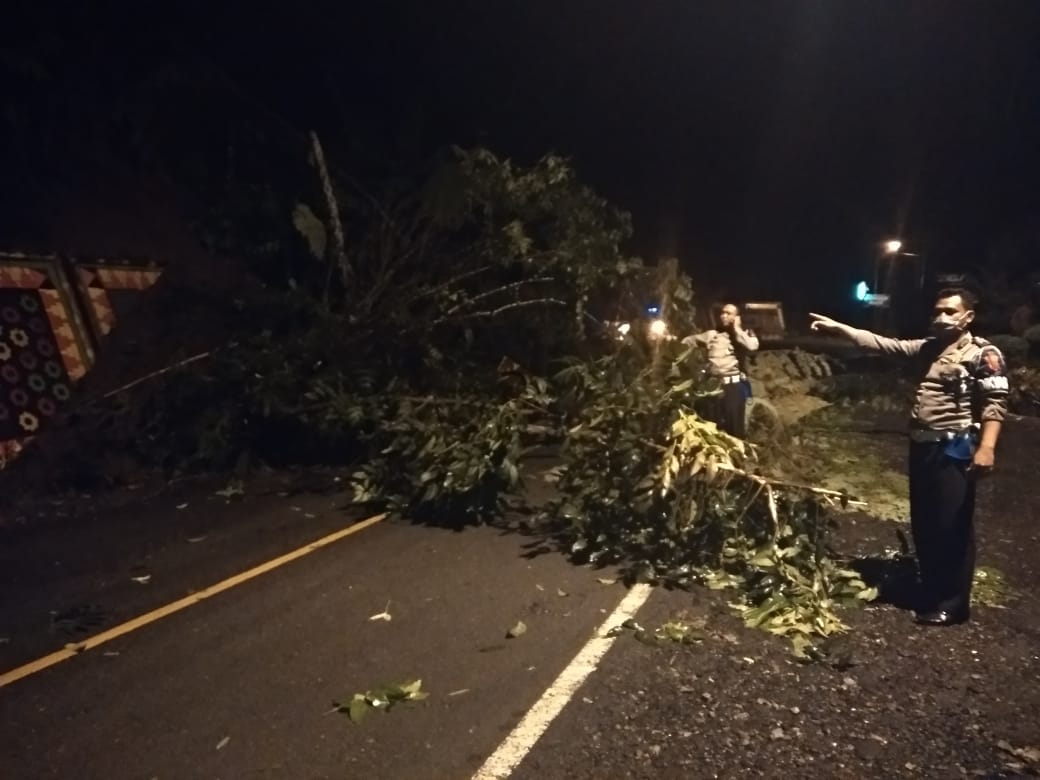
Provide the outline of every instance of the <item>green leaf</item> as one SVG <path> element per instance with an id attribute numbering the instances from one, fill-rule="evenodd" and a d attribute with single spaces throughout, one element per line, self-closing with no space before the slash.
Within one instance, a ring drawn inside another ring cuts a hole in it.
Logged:
<path id="1" fill-rule="evenodd" d="M 363 696 L 360 698 L 356 697 L 348 704 L 347 713 L 350 720 L 355 723 L 361 723 L 364 718 L 369 714 L 371 707 Z"/>
<path id="2" fill-rule="evenodd" d="M 420 678 L 413 681 L 404 683 L 399 686 L 400 690 L 406 697 L 411 697 L 420 692 L 422 687 L 422 682 Z"/>

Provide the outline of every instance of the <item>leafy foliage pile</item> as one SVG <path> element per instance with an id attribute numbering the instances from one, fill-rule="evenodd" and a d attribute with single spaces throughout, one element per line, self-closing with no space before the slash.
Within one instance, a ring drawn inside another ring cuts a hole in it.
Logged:
<path id="1" fill-rule="evenodd" d="M 826 636 L 846 630 L 836 610 L 875 597 L 857 573 L 840 565 L 827 543 L 830 521 L 828 502 L 842 497 L 812 488 L 775 483 L 753 472 L 757 456 L 747 444 L 726 434 L 696 414 L 696 407 L 714 391 L 691 352 L 673 342 L 658 342 L 649 346 L 632 343 L 624 350 L 591 363 L 575 363 L 558 375 L 567 404 L 577 409 L 566 433 L 559 484 L 562 496 L 549 513 L 565 521 L 573 539 L 571 551 L 579 559 L 595 564 L 621 563 L 631 579 L 685 586 L 700 582 L 714 588 L 736 587 L 741 593 L 735 605 L 749 625 L 791 638 L 799 654 L 809 653 L 815 636 Z"/>
<path id="2" fill-rule="evenodd" d="M 490 521 L 502 515 L 506 496 L 519 485 L 519 466 L 528 411 L 533 402 L 545 407 L 545 382 L 539 380 L 526 384 L 521 394 L 500 403 L 473 393 L 445 399 L 403 399 L 385 415 L 386 422 L 370 433 L 371 455 L 352 476 L 357 502 L 373 502 L 417 521 L 458 524 Z"/>
<path id="3" fill-rule="evenodd" d="M 1009 391 L 1009 400 L 1011 408 L 1017 413 L 1031 415 L 1040 416 L 1040 366 L 1035 364 L 1023 366 L 1012 367 L 1010 374 Z"/>

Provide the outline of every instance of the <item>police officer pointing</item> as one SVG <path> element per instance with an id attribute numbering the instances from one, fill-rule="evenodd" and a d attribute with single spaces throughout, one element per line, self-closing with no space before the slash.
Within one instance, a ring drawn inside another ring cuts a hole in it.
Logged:
<path id="1" fill-rule="evenodd" d="M 721 330 L 710 330 L 685 338 L 683 343 L 695 343 L 706 347 L 710 374 L 722 383 L 722 399 L 716 421 L 724 431 L 739 438 L 746 438 L 746 411 L 747 401 L 750 396 L 750 386 L 746 373 L 746 354 L 759 350 L 759 339 L 751 332 L 743 329 L 739 310 L 735 304 L 725 304 L 721 311 Z"/>
<path id="2" fill-rule="evenodd" d="M 974 318 L 975 297 L 961 287 L 941 290 L 935 303 L 930 338 L 904 340 L 884 337 L 813 313 L 811 329 L 837 333 L 871 351 L 917 359 L 924 374 L 917 387 L 910 423 L 909 481 L 912 531 L 922 583 L 922 601 L 915 617 L 919 624 L 945 626 L 968 621 L 975 562 L 974 513 L 977 478 L 993 470 L 997 440 L 1007 412 L 1008 383 L 1004 359 L 1000 351 L 986 340 L 972 335 L 967 329 Z"/>

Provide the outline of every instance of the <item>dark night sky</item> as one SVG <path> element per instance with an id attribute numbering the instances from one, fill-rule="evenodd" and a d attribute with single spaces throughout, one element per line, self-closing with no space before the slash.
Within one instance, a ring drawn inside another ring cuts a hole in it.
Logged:
<path id="1" fill-rule="evenodd" d="M 368 140 L 370 154 L 426 153 L 445 143 L 482 144 L 526 162 L 551 149 L 571 157 L 583 179 L 635 215 L 635 249 L 650 257 L 676 253 L 696 278 L 717 282 L 741 268 L 735 288 L 749 297 L 806 288 L 839 290 L 857 278 L 878 240 L 896 231 L 927 250 L 936 264 L 953 267 L 980 262 L 997 238 L 1040 217 L 1040 0 L 977 2 L 954 0 L 812 0 L 779 2 L 667 0 L 576 2 L 536 0 L 347 3 L 302 1 L 262 12 L 246 4 L 216 4 L 196 13 L 183 6 L 163 20 L 115 14 L 72 20 L 87 48 L 110 50 L 114 36 L 129 50 L 112 68 L 182 50 L 203 53 L 231 73 L 251 96 L 302 129 L 316 128 L 326 136 L 348 133 Z"/>

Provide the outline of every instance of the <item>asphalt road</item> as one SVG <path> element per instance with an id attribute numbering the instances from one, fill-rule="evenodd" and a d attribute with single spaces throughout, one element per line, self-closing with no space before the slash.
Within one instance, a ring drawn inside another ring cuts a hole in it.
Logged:
<path id="1" fill-rule="evenodd" d="M 599 583 L 600 573 L 572 566 L 557 554 L 538 554 L 531 537 L 488 527 L 463 532 L 385 521 L 175 614 L 0 688 L 0 776 L 6 780 L 57 778 L 397 778 L 450 780 L 472 776 L 626 594 L 622 586 Z M 351 522 L 333 495 L 255 496 L 229 505 L 202 487 L 96 514 L 80 523 L 38 524 L 32 531 L 5 534 L 1 551 L 0 673 L 230 576 Z M 353 724 L 330 705 L 379 684 L 420 678 L 429 698 Z M 510 640 L 505 633 L 521 619 L 528 632 Z M 387 608 L 392 620 L 368 620 Z"/>
<path id="2" fill-rule="evenodd" d="M 601 584 L 603 573 L 573 566 L 519 532 L 485 527 L 458 532 L 386 520 L 161 620 L 0 688 L 0 779 L 401 778 L 408 780 L 471 778 L 555 680 L 627 593 L 622 586 Z M 729 594 L 705 590 L 683 593 L 658 589 L 638 614 L 649 627 L 683 613 L 705 625 L 708 637 L 695 647 L 650 648 L 625 636 L 618 641 L 517 768 L 512 778 L 832 777 L 1016 777 L 1040 767 L 1040 731 L 1030 714 L 1040 706 L 1035 601 L 1021 597 L 1008 608 L 980 608 L 973 623 L 940 634 L 916 629 L 902 610 L 885 605 L 849 615 L 854 629 L 846 640 L 853 666 L 796 665 L 783 642 L 743 627 L 726 605 Z M 178 485 L 160 494 L 40 505 L 42 515 L 0 524 L 0 674 L 295 549 L 355 521 L 332 484 L 297 491 L 291 478 L 267 477 L 230 502 L 214 494 L 219 485 Z M 1017 419 L 1002 438 L 1000 471 L 979 490 L 982 563 L 997 566 L 1021 595 L 1036 590 L 1035 461 L 1040 435 L 1037 421 Z M 353 724 L 331 704 L 374 686 L 420 678 L 429 699 Z M 867 555 L 895 542 L 892 524 L 867 519 L 843 521 L 843 543 Z M 518 619 L 529 628 L 520 638 L 505 638 Z M 391 621 L 368 619 L 387 609 Z"/>

